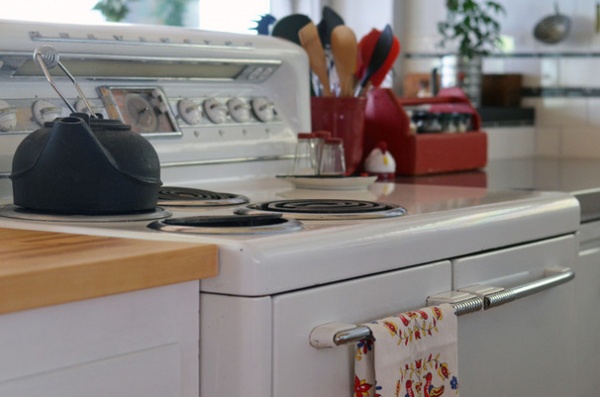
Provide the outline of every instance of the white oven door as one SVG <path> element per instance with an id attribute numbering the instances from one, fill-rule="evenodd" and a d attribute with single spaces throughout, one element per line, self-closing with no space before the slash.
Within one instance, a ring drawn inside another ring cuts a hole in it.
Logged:
<path id="1" fill-rule="evenodd" d="M 446 261 L 353 280 L 277 296 L 273 298 L 273 397 L 295 397 L 318 396 L 346 397 L 352 395 L 353 383 L 354 344 L 319 350 L 312 347 L 309 343 L 309 336 L 313 327 L 330 322 L 362 323 L 404 311 L 424 306 L 426 296 L 450 289 L 450 263 Z"/>
<path id="2" fill-rule="evenodd" d="M 263 397 L 350 396 L 353 389 L 353 370 L 354 344 L 319 351 L 309 344 L 309 336 L 313 328 L 323 323 L 334 321 L 352 323 L 361 323 L 424 305 L 426 296 L 451 289 L 451 266 L 449 260 L 435 263 L 272 296 L 244 297 L 202 293 L 200 300 L 201 307 L 200 362 L 200 384 L 202 397 Z"/>
<path id="3" fill-rule="evenodd" d="M 347 397 L 353 393 L 353 376 L 354 344 L 318 349 L 310 346 L 309 337 L 314 327 L 333 322 L 358 324 L 425 306 L 429 296 L 480 283 L 503 287 L 520 287 L 537 283 L 537 279 L 544 279 L 544 269 L 550 267 L 573 267 L 577 254 L 576 240 L 573 235 L 447 261 L 443 261 L 273 296 L 247 297 L 201 294 L 201 397 L 295 397 L 316 396 Z M 571 395 L 574 375 L 574 348 L 573 329 L 574 282 L 568 282 L 496 307 L 459 317 L 458 342 L 460 393 L 462 397 L 547 396 Z"/>
<path id="4" fill-rule="evenodd" d="M 458 322 L 460 397 L 491 397 L 520 396 L 537 397 L 574 395 L 574 365 L 576 340 L 574 332 L 574 305 L 575 283 L 571 281 L 487 310 L 461 316 Z M 572 268 L 576 261 L 577 250 L 576 241 L 572 235 L 455 260 L 453 264 L 454 290 L 474 284 L 483 284 L 506 287 L 524 284 L 543 277 L 544 269 L 555 266 Z"/>

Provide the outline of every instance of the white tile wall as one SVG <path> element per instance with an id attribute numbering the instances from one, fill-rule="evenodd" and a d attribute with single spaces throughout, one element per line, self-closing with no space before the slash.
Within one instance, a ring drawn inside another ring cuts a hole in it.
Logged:
<path id="1" fill-rule="evenodd" d="M 561 150 L 561 128 L 545 127 L 535 127 L 535 133 L 536 145 L 533 153 L 543 156 L 549 156 L 553 157 L 562 155 Z"/>
<path id="2" fill-rule="evenodd" d="M 529 156 L 535 152 L 536 140 L 535 127 L 495 127 L 484 129 L 488 136 L 488 160 L 525 157 Z"/>
<path id="3" fill-rule="evenodd" d="M 522 73 L 524 87 L 559 88 L 600 88 L 600 57 L 588 55 L 600 53 L 600 33 L 595 32 L 596 0 L 499 0 L 506 8 L 506 15 L 501 18 L 502 34 L 510 38 L 514 46 L 513 53 L 534 54 L 530 56 L 488 58 L 483 62 L 484 73 Z M 541 97 L 543 98 L 523 98 L 523 106 L 533 106 L 536 110 L 536 128 L 525 133 L 516 127 L 514 134 L 510 128 L 489 130 L 490 158 L 513 157 L 530 154 L 552 155 L 600 158 L 600 97 Z M 445 0 L 411 0 L 406 5 L 403 31 L 408 33 L 402 38 L 403 52 L 418 53 L 439 53 L 444 51 L 434 45 L 439 39 L 435 25 L 445 17 Z M 533 28 L 542 18 L 554 14 L 554 3 L 558 5 L 560 12 L 571 19 L 572 27 L 569 36 L 561 43 L 550 45 L 538 42 L 533 36 Z M 429 72 L 436 63 L 435 57 L 430 60 L 413 58 L 405 61 L 403 67 L 404 72 Z M 572 56 L 559 56 L 558 53 L 568 53 Z"/>
<path id="4" fill-rule="evenodd" d="M 528 98 L 522 102 L 535 108 L 536 120 L 536 126 L 543 127 L 554 127 L 558 126 L 569 127 L 584 128 L 588 126 L 587 115 L 587 98 L 548 97 L 541 97 L 539 98 Z"/>

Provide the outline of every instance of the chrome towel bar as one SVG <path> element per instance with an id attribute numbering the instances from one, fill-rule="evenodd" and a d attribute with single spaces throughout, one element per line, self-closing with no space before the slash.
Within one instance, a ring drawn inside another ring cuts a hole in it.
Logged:
<path id="1" fill-rule="evenodd" d="M 453 304 L 457 316 L 475 312 L 482 309 L 487 310 L 562 284 L 572 280 L 575 276 L 573 269 L 562 267 L 551 267 L 544 270 L 545 276 L 541 279 L 514 287 L 506 288 L 475 285 L 464 288 L 435 295 L 427 298 L 427 306 L 433 306 L 445 303 Z M 368 326 L 334 322 L 316 326 L 310 333 L 310 345 L 318 349 L 328 348 L 353 343 L 372 336 Z"/>

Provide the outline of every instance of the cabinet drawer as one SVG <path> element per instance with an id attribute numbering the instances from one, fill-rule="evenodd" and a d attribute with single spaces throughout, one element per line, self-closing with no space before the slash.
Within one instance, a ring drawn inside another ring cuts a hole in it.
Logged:
<path id="1" fill-rule="evenodd" d="M 575 338 L 573 332 L 575 283 L 571 281 L 549 289 L 478 313 L 462 316 L 459 321 L 458 341 L 459 347 L 459 376 L 461 380 L 461 396 L 468 397 L 486 396 L 497 397 L 511 395 L 535 397 L 571 395 L 574 385 Z M 574 268 L 577 256 L 577 243 L 574 235 L 558 238 L 459 259 L 453 261 L 453 281 L 455 290 L 474 284 L 480 284 L 507 287 L 535 280 L 543 276 L 544 268 L 555 266 Z"/>

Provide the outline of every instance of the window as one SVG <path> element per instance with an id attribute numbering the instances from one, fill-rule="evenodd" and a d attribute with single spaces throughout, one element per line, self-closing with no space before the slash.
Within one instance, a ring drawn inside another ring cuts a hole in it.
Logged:
<path id="1" fill-rule="evenodd" d="M 97 24 L 105 21 L 101 13 L 92 9 L 98 0 L 77 0 L 55 1 L 23 0 L 19 0 L 10 3 L 10 6 L 4 6 L 2 12 L 1 19 L 26 20 L 48 22 L 71 23 Z"/>
<path id="2" fill-rule="evenodd" d="M 256 30 L 249 30 L 257 25 L 253 21 L 260 19 L 260 16 L 270 12 L 270 0 L 199 0 L 199 27 L 204 30 L 221 31 L 249 34 L 255 34 Z"/>
<path id="3" fill-rule="evenodd" d="M 271 0 L 189 0 L 187 12 L 195 15 L 186 15 L 184 23 L 192 27 L 199 27 L 206 30 L 221 31 L 248 34 L 257 34 L 254 28 L 261 15 L 271 13 Z M 4 19 L 23 20 L 47 22 L 87 24 L 100 24 L 105 22 L 105 17 L 98 11 L 92 9 L 99 0 L 67 0 L 57 1 L 19 0 L 12 3 L 10 7 L 4 7 L 0 18 Z M 159 23 L 154 15 L 145 15 L 156 8 L 156 0 L 130 0 L 130 12 L 123 22 L 152 24 Z"/>

